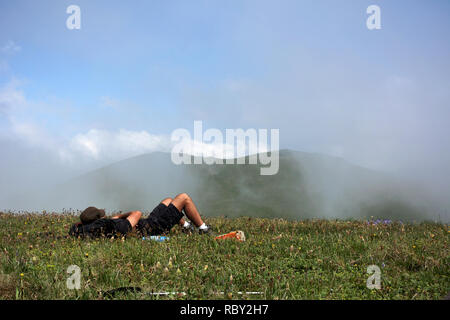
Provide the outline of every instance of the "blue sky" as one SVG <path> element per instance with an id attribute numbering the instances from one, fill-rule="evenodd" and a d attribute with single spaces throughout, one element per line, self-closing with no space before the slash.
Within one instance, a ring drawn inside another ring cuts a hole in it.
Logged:
<path id="1" fill-rule="evenodd" d="M 203 120 L 205 128 L 280 128 L 280 147 L 336 155 L 363 166 L 402 173 L 421 172 L 425 177 L 449 169 L 450 69 L 449 20 L 449 1 L 348 1 L 136 1 L 2 1 L 0 6 L 0 140 L 52 154 L 57 158 L 64 154 L 77 163 L 86 163 L 85 171 L 92 166 L 86 146 L 92 145 L 101 150 L 93 160 L 98 165 L 141 153 L 163 149 L 168 135 L 177 127 L 192 130 L 193 120 Z M 368 30 L 366 8 L 373 3 L 381 7 L 381 30 Z M 66 7 L 76 3 L 81 9 L 81 30 L 68 30 Z M 5 171 L 10 164 L 0 163 Z"/>

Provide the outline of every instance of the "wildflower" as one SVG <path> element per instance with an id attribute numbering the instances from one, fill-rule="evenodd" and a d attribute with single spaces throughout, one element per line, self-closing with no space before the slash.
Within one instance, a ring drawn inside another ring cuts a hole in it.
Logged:
<path id="1" fill-rule="evenodd" d="M 20 273 L 20 277 L 24 277 L 24 273 Z"/>
<path id="2" fill-rule="evenodd" d="M 413 244 L 412 248 L 416 248 L 415 244 L 414 246 Z"/>
<path id="3" fill-rule="evenodd" d="M 85 253 L 85 257 L 88 257 L 90 255 L 87 253 Z"/>
<path id="4" fill-rule="evenodd" d="M 205 272 L 208 268 L 208 265 L 205 265 L 204 270 Z"/>

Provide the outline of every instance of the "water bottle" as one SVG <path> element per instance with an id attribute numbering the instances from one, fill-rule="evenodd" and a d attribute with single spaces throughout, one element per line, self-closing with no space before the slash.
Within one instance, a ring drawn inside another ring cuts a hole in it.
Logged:
<path id="1" fill-rule="evenodd" d="M 142 240 L 151 240 L 161 242 L 168 240 L 169 240 L 169 237 L 165 236 L 151 236 L 149 237 L 143 237 Z"/>

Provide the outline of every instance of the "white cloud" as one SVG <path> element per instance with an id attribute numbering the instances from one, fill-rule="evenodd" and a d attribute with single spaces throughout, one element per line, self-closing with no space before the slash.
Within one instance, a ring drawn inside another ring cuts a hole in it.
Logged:
<path id="1" fill-rule="evenodd" d="M 107 96 L 102 96 L 100 99 L 100 106 L 108 108 L 111 108 L 115 109 L 119 107 L 120 105 L 120 101 Z"/>
<path id="2" fill-rule="evenodd" d="M 127 158 L 141 154 L 156 151 L 171 151 L 167 148 L 169 139 L 163 135 L 155 135 L 151 134 L 146 131 L 133 131 L 122 129 L 115 131 L 92 129 L 87 132 L 75 135 L 69 142 L 67 147 L 63 147 L 59 152 L 61 157 L 65 160 L 72 161 L 81 157 L 85 160 L 104 161 L 115 161 Z"/>
<path id="3" fill-rule="evenodd" d="M 0 50 L 2 53 L 9 54 L 13 54 L 18 52 L 21 51 L 21 47 L 14 42 L 15 41 L 9 40 L 6 44 L 2 46 Z"/>
<path id="4" fill-rule="evenodd" d="M 20 80 L 14 79 L 7 83 L 4 87 L 0 88 L 0 116 L 4 116 L 6 125 L 1 132 L 11 138 L 18 139 L 27 145 L 47 148 L 53 148 L 54 142 L 52 138 L 47 133 L 45 129 L 26 117 L 33 106 L 26 98 L 23 91 L 19 88 L 21 84 Z"/>
<path id="5" fill-rule="evenodd" d="M 27 122 L 17 122 L 14 118 L 11 122 L 11 129 L 13 134 L 21 140 L 29 145 L 34 146 L 43 147 L 47 149 L 53 147 L 53 141 L 43 129 L 35 124 Z"/>
<path id="6" fill-rule="evenodd" d="M 58 152 L 61 160 L 67 163 L 91 162 L 102 163 L 108 163 L 121 160 L 142 154 L 158 151 L 163 152 L 171 152 L 175 144 L 167 135 L 152 134 L 144 130 L 140 131 L 134 131 L 123 129 L 117 131 L 113 131 L 94 129 L 90 129 L 88 132 L 75 135 L 66 146 L 60 148 Z M 199 156 L 212 156 L 225 159 L 235 157 L 235 146 L 226 141 L 221 142 L 207 143 L 190 138 L 176 143 L 180 145 L 183 153 Z M 258 146 L 246 146 L 245 152 L 246 156 L 250 151 Z M 245 141 L 239 141 L 239 143 L 245 143 Z M 268 151 L 266 149 L 258 151 Z"/>
<path id="7" fill-rule="evenodd" d="M 20 82 L 16 78 L 7 83 L 4 87 L 0 88 L 0 112 L 11 116 L 12 112 L 17 109 L 26 106 L 26 101 L 23 91 L 19 90 Z"/>
<path id="8" fill-rule="evenodd" d="M 20 88 L 21 81 L 14 79 L 0 89 L 0 115 L 4 115 L 6 125 L 1 131 L 2 136 L 17 141 L 22 144 L 38 148 L 60 160 L 62 165 L 74 166 L 88 170 L 94 166 L 104 165 L 138 155 L 157 151 L 170 152 L 175 144 L 171 140 L 169 135 L 151 133 L 145 130 L 135 131 L 122 128 L 117 130 L 104 130 L 96 128 L 92 128 L 85 132 L 81 132 L 67 138 L 63 138 L 64 132 L 57 136 L 51 133 L 47 127 L 33 119 L 32 110 L 41 105 L 28 100 Z M 234 145 L 226 141 L 215 141 L 211 143 L 207 143 L 190 138 L 183 141 L 183 152 L 195 155 L 207 155 L 222 158 L 234 157 Z M 104 96 L 101 101 L 111 106 L 115 105 L 116 100 Z M 248 147 L 244 153 L 248 154 L 249 149 L 255 148 L 255 146 Z"/>

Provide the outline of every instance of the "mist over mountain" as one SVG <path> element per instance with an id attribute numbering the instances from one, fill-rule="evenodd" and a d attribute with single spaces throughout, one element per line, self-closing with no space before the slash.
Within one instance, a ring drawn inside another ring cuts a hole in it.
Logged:
<path id="1" fill-rule="evenodd" d="M 402 220 L 448 219 L 444 216 L 438 216 L 434 205 L 419 186 L 391 177 L 386 174 L 350 164 L 343 159 L 324 155 L 287 150 L 281 150 L 279 157 L 279 172 L 275 175 L 260 175 L 261 164 L 249 164 L 247 155 L 245 165 L 227 164 L 176 165 L 172 163 L 170 153 L 156 152 L 142 155 L 121 161 L 87 173 L 42 193 L 36 205 L 42 208 L 63 208 L 82 209 L 92 205 L 112 211 L 141 210 L 148 213 L 164 198 L 185 192 L 191 195 L 203 216 L 226 216 L 231 217 L 244 216 L 275 217 L 291 219 L 322 218 L 367 218 L 371 217 Z"/>

